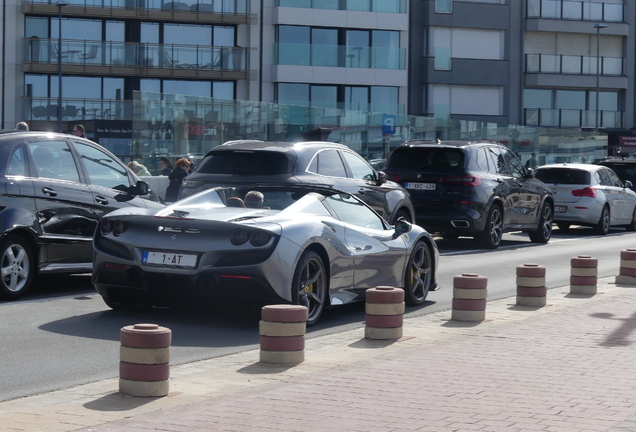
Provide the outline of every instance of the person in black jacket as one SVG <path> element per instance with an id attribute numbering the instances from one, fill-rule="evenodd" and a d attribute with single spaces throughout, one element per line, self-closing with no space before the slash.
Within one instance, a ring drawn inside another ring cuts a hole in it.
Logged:
<path id="1" fill-rule="evenodd" d="M 184 178 L 188 175 L 189 171 L 189 167 L 191 163 L 187 158 L 179 158 L 175 163 L 175 167 L 172 171 L 168 176 L 169 180 L 169 185 L 166 190 L 165 200 L 168 202 L 174 202 L 178 200 L 179 191 Z"/>

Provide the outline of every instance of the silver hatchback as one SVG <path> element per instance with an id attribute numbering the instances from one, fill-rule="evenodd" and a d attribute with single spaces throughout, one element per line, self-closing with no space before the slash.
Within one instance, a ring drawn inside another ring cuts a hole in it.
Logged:
<path id="1" fill-rule="evenodd" d="M 604 166 L 589 164 L 563 164 L 544 165 L 536 169 L 535 176 L 546 184 L 551 190 L 555 200 L 554 215 L 554 221 L 560 229 L 567 229 L 571 225 L 580 225 L 593 227 L 596 233 L 603 235 L 608 233 L 610 226 L 623 226 L 632 231 L 636 231 L 636 193 L 628 188 L 632 186 L 630 182 L 623 184 L 614 171 Z"/>

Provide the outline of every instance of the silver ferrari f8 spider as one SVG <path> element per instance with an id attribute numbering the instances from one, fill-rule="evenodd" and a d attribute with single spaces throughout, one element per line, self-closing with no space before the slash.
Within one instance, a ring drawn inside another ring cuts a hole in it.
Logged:
<path id="1" fill-rule="evenodd" d="M 404 287 L 407 305 L 422 305 L 430 291 L 437 289 L 436 272 L 439 256 L 435 242 L 425 230 L 402 219 L 392 227 L 363 202 L 348 193 L 324 187 L 262 185 L 240 188 L 216 188 L 207 190 L 160 209 L 125 208 L 110 213 L 102 218 L 94 237 L 93 283 L 108 306 L 115 309 L 135 307 L 169 306 L 202 296 L 236 297 L 265 304 L 286 303 L 307 305 L 309 326 L 317 321 L 325 307 L 363 300 L 366 289 L 381 286 Z"/>

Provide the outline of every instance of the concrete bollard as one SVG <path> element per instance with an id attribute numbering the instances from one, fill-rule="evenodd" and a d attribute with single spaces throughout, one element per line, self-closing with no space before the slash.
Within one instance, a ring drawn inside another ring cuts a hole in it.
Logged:
<path id="1" fill-rule="evenodd" d="M 570 294 L 596 295 L 597 291 L 598 262 L 597 258 L 582 255 L 571 259 Z"/>
<path id="2" fill-rule="evenodd" d="M 282 364 L 297 364 L 304 362 L 305 337 L 308 314 L 307 306 L 282 304 L 263 306 L 261 320 L 259 324 L 260 342 L 260 361 L 265 363 Z"/>
<path id="3" fill-rule="evenodd" d="M 636 285 L 636 249 L 627 249 L 621 251 L 620 256 L 620 266 L 619 275 L 616 276 L 615 281 L 617 284 L 630 285 Z"/>
<path id="4" fill-rule="evenodd" d="M 403 335 L 403 315 L 405 310 L 404 295 L 404 290 L 400 288 L 390 287 L 378 287 L 366 290 L 366 302 L 365 306 L 366 314 L 365 338 L 376 340 L 385 340 L 400 339 Z"/>
<path id="5" fill-rule="evenodd" d="M 454 276 L 453 282 L 452 319 L 460 321 L 484 321 L 485 315 L 487 292 L 487 278 L 476 274 L 466 273 L 459 276 Z"/>
<path id="6" fill-rule="evenodd" d="M 154 324 L 137 324 L 124 327 L 120 331 L 121 344 L 120 349 L 120 369 L 119 392 L 126 395 L 144 397 L 166 396 L 169 392 L 169 369 L 171 337 L 172 333 L 170 329 Z"/>
<path id="7" fill-rule="evenodd" d="M 517 291 L 516 304 L 521 306 L 542 307 L 546 305 L 546 297 L 547 293 L 546 280 L 546 268 L 537 264 L 524 264 L 516 267 L 516 277 Z"/>

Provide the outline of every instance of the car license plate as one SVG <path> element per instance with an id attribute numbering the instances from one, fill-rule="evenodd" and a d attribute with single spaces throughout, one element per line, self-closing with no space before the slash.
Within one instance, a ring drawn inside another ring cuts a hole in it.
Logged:
<path id="1" fill-rule="evenodd" d="M 194 268 L 196 265 L 197 255 L 162 252 L 144 251 L 142 257 L 142 264 L 146 265 L 159 266 L 189 268 Z"/>
<path id="2" fill-rule="evenodd" d="M 432 190 L 436 190 L 436 184 L 434 183 L 405 183 L 406 189 Z"/>
<path id="3" fill-rule="evenodd" d="M 567 210 L 567 206 L 564 206 L 558 205 L 554 207 L 555 214 L 556 213 L 565 213 Z"/>

